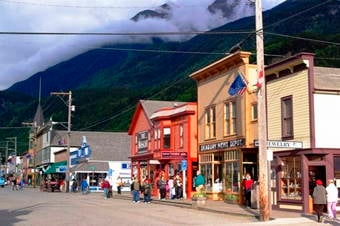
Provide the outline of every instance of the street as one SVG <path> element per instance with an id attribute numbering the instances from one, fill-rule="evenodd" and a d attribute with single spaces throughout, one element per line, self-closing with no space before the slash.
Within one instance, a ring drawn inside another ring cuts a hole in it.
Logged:
<path id="1" fill-rule="evenodd" d="M 4 188 L 0 188 L 0 198 L 1 202 L 0 213 L 0 226 L 15 226 L 30 225 L 35 226 L 39 225 L 43 226 L 48 225 L 53 226 L 64 225 L 62 226 L 105 225 L 205 225 L 250 225 L 301 225 L 332 225 L 328 223 L 323 224 L 317 223 L 313 219 L 301 218 L 291 219 L 293 218 L 276 219 L 272 221 L 264 222 L 258 222 L 255 218 L 242 216 L 235 216 L 192 209 L 176 207 L 167 205 L 138 203 L 135 204 L 128 200 L 118 199 L 107 199 L 106 201 L 100 193 L 94 193 L 86 195 L 79 193 L 55 193 L 41 192 L 37 189 L 27 188 L 22 192 L 18 191 L 12 191 L 8 186 Z"/>

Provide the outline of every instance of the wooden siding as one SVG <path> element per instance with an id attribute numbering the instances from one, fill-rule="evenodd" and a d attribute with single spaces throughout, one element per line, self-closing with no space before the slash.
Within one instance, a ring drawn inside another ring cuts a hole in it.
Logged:
<path id="1" fill-rule="evenodd" d="M 292 95 L 293 107 L 293 115 L 294 141 L 303 141 L 303 148 L 310 148 L 310 126 L 309 101 L 308 72 L 309 71 L 306 70 L 287 76 L 278 79 L 267 83 L 267 105 L 268 119 L 267 117 L 268 125 L 268 140 L 281 140 L 282 136 L 281 131 L 281 98 L 287 96 Z"/>

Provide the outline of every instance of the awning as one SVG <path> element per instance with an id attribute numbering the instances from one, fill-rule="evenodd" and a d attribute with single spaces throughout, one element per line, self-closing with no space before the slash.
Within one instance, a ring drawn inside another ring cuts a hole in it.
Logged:
<path id="1" fill-rule="evenodd" d="M 160 164 L 159 160 L 149 160 L 149 164 L 156 164 L 154 165 L 159 164 Z"/>
<path id="2" fill-rule="evenodd" d="M 46 174 L 61 173 L 65 173 L 67 168 L 67 161 L 60 161 L 62 162 L 53 163 L 48 166 L 44 173 Z"/>
<path id="3" fill-rule="evenodd" d="M 87 173 L 94 172 L 107 173 L 109 170 L 109 166 L 108 162 L 85 162 L 76 165 L 71 168 L 71 171 L 74 172 L 83 172 Z"/>

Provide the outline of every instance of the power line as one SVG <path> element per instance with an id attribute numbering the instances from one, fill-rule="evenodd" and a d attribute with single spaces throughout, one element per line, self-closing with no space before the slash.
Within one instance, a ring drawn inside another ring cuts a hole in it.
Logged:
<path id="1" fill-rule="evenodd" d="M 307 41 L 315 42 L 320 43 L 327 44 L 340 46 L 340 43 L 333 42 L 320 40 L 308 38 L 295 36 L 282 34 L 270 32 L 265 32 L 265 34 L 269 34 L 270 35 L 283 37 L 287 38 L 296 39 Z"/>
<path id="2" fill-rule="evenodd" d="M 42 35 L 40 36 L 48 35 L 55 35 L 70 36 L 68 35 L 75 36 L 73 35 L 80 36 L 157 36 L 178 35 L 219 35 L 242 34 L 250 34 L 255 32 L 253 31 L 190 31 L 168 32 L 39 32 L 17 31 L 2 31 L 1 30 L 0 35 Z"/>

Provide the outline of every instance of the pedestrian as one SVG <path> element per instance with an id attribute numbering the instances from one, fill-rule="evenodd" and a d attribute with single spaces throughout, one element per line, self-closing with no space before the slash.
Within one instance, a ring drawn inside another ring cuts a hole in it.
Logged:
<path id="1" fill-rule="evenodd" d="M 73 178 L 71 188 L 72 192 L 76 192 L 77 190 L 78 184 L 76 180 L 74 179 Z"/>
<path id="2" fill-rule="evenodd" d="M 175 190 L 176 194 L 176 198 L 178 199 L 182 199 L 183 197 L 183 185 L 182 178 L 177 174 L 174 181 Z"/>
<path id="3" fill-rule="evenodd" d="M 336 218 L 336 208 L 338 197 L 338 188 L 335 186 L 334 181 L 335 180 L 329 179 L 328 182 L 328 184 L 326 188 L 327 196 L 327 207 L 328 215 L 331 220 L 335 220 Z"/>
<path id="4" fill-rule="evenodd" d="M 86 179 L 87 178 L 83 178 L 80 185 L 81 186 L 81 190 L 83 195 L 86 195 L 88 191 L 88 183 Z"/>
<path id="5" fill-rule="evenodd" d="M 250 174 L 248 173 L 247 173 L 244 180 L 243 181 L 243 185 L 245 201 L 245 206 L 248 208 L 252 207 L 251 206 L 251 190 L 254 183 L 253 179 L 252 179 Z"/>
<path id="6" fill-rule="evenodd" d="M 318 222 L 322 222 L 323 220 L 323 210 L 326 203 L 327 203 L 326 190 L 324 186 L 322 181 L 318 179 L 317 181 L 316 179 L 316 185 L 314 188 L 313 193 L 313 197 L 315 208 L 315 209 L 317 216 L 317 220 Z"/>
<path id="7" fill-rule="evenodd" d="M 173 177 L 169 177 L 171 178 L 168 180 L 169 191 L 169 195 L 170 199 L 174 199 L 176 194 L 175 190 L 174 181 Z"/>
<path id="8" fill-rule="evenodd" d="M 105 199 L 109 198 L 109 191 L 110 185 L 109 181 L 108 181 L 105 179 L 104 178 L 101 184 L 101 187 L 104 191 L 104 199 Z"/>
<path id="9" fill-rule="evenodd" d="M 205 183 L 205 179 L 204 177 L 199 170 L 196 172 L 196 176 L 194 181 L 196 190 L 198 192 L 202 192 L 204 188 Z"/>
<path id="10" fill-rule="evenodd" d="M 134 177 L 132 182 L 131 185 L 131 189 L 132 193 L 133 203 L 139 203 L 140 201 L 140 185 L 139 180 L 135 177 Z"/>
<path id="11" fill-rule="evenodd" d="M 166 198 L 166 189 L 167 181 L 166 181 L 164 176 L 162 175 L 159 180 L 158 182 L 158 186 L 160 195 L 160 200 L 162 200 Z"/>
<path id="12" fill-rule="evenodd" d="M 150 203 L 151 201 L 151 183 L 149 179 L 148 180 L 148 176 L 146 176 L 143 182 L 144 190 L 144 203 Z"/>
<path id="13" fill-rule="evenodd" d="M 123 183 L 122 179 L 119 175 L 116 182 L 117 186 L 117 194 L 121 194 L 121 190 L 123 185 Z"/>

